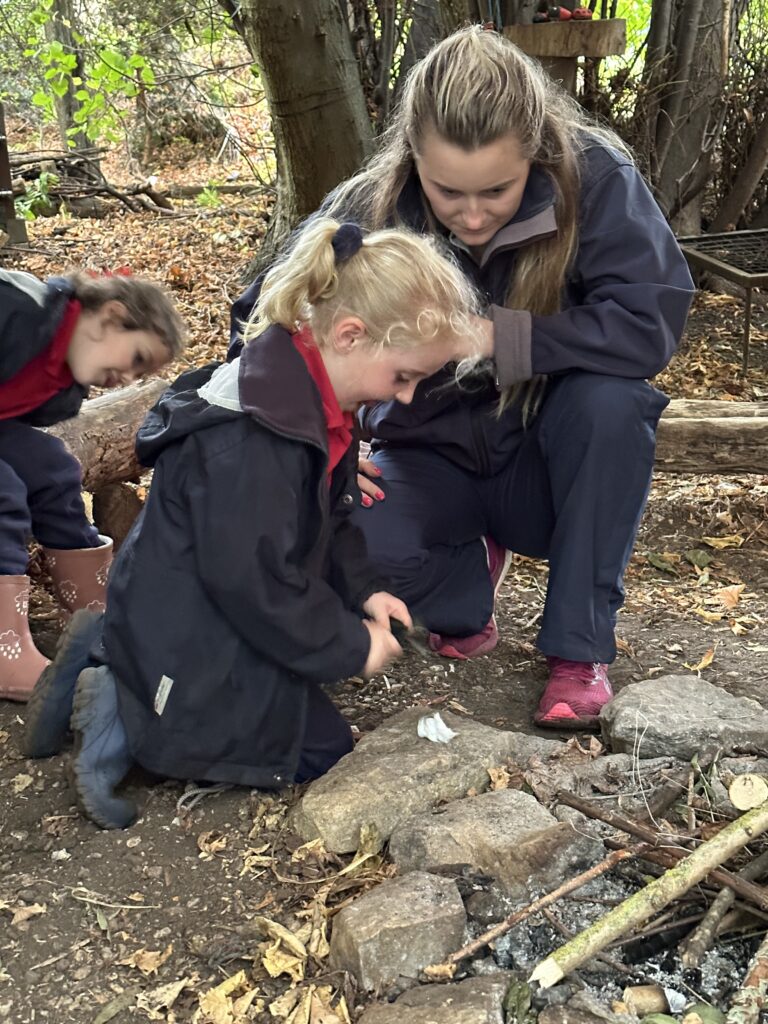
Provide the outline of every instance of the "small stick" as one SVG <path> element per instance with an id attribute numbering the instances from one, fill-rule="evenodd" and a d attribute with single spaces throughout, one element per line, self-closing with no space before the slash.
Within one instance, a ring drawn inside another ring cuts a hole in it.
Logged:
<path id="1" fill-rule="evenodd" d="M 665 836 L 648 827 L 616 813 L 590 803 L 564 791 L 559 791 L 557 795 L 558 802 L 571 806 L 590 817 L 604 821 L 622 831 L 641 838 L 655 850 L 643 853 L 643 857 L 654 862 L 663 863 L 662 857 L 667 858 L 666 863 L 669 867 L 669 859 L 682 860 L 690 851 L 678 846 L 667 845 L 662 847 L 662 843 L 671 841 L 682 842 L 686 841 L 687 837 L 674 834 Z M 710 881 L 731 888 L 745 899 L 768 911 L 768 893 L 762 888 L 721 867 L 717 867 L 709 872 Z M 725 828 L 730 828 L 731 823 Z"/>
<path id="2" fill-rule="evenodd" d="M 663 875 L 629 898 L 536 966 L 529 981 L 538 981 L 543 988 L 550 987 L 602 950 L 612 942 L 648 919 L 679 896 L 688 891 L 711 872 L 714 866 L 720 864 L 768 829 L 768 801 L 763 805 L 748 812 L 722 829 L 711 839 L 700 846 Z"/>
<path id="3" fill-rule="evenodd" d="M 452 977 L 459 963 L 537 912 L 550 905 L 560 898 L 610 870 L 622 861 L 636 856 L 638 851 L 624 849 L 615 851 L 586 871 L 567 881 L 557 888 L 522 909 L 515 911 L 472 941 L 448 956 L 444 962 L 428 966 L 423 970 L 426 977 L 437 978 Z"/>
<path id="4" fill-rule="evenodd" d="M 679 946 L 682 962 L 685 967 L 698 967 L 704 954 L 712 946 L 720 923 L 735 901 L 737 895 L 732 889 L 724 888 L 718 895 L 710 906 L 701 922 Z M 750 881 L 758 880 L 768 869 L 768 848 L 743 869 L 737 873 L 737 877 Z"/>
<path id="5" fill-rule="evenodd" d="M 630 968 L 604 953 L 597 954 L 596 959 L 612 970 L 634 979 L 635 972 Z M 541 912 L 545 918 L 549 921 L 553 928 L 566 938 L 571 938 L 574 934 L 551 910 L 544 908 Z"/>
<path id="6" fill-rule="evenodd" d="M 725 1024 L 757 1024 L 768 999 L 768 933 L 761 944 L 750 963 L 747 974 L 741 986 L 735 994 L 725 1019 Z"/>

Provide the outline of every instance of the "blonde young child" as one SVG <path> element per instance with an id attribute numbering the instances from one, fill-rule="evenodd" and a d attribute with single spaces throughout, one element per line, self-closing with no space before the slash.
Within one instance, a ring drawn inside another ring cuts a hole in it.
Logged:
<path id="1" fill-rule="evenodd" d="M 81 467 L 59 439 L 39 429 L 76 415 L 91 386 L 109 388 L 127 384 L 155 370 L 179 354 L 183 343 L 182 326 L 170 300 L 159 287 L 149 281 L 125 275 L 93 277 L 77 272 L 43 282 L 28 273 L 0 270 L 0 585 L 0 698 L 26 701 L 47 661 L 34 645 L 28 626 L 27 542 L 31 535 L 43 546 L 59 602 L 66 613 L 91 607 L 102 609 L 112 543 L 88 521 L 81 496 Z"/>
<path id="2" fill-rule="evenodd" d="M 321 687 L 354 674 L 374 675 L 402 651 L 390 629 L 390 616 L 410 627 L 410 614 L 368 563 L 361 534 L 348 518 L 355 504 L 355 451 L 351 448 L 353 415 L 364 401 L 411 401 L 416 385 L 449 361 L 471 358 L 476 348 L 475 296 L 461 273 L 429 240 L 398 230 L 379 230 L 364 238 L 358 226 L 321 218 L 265 280 L 241 356 L 233 362 L 185 373 L 162 397 L 138 433 L 141 462 L 155 467 L 146 507 L 112 567 L 103 637 L 103 664 L 81 671 L 74 696 L 74 779 L 80 803 L 91 819 L 104 828 L 128 826 L 137 814 L 134 804 L 113 792 L 134 761 L 159 776 L 273 788 L 319 776 L 352 748 L 352 732 Z M 49 704 L 61 704 L 62 694 L 50 687 Z"/>

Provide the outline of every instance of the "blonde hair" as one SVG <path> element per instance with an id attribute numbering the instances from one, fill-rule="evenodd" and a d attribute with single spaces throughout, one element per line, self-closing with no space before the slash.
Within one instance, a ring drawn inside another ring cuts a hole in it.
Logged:
<path id="1" fill-rule="evenodd" d="M 469 152 L 513 133 L 524 157 L 543 170 L 553 182 L 558 233 L 554 237 L 533 242 L 520 250 L 504 304 L 544 316 L 559 311 L 567 272 L 578 246 L 578 211 L 580 184 L 580 153 L 591 139 L 597 138 L 628 155 L 625 145 L 611 132 L 598 126 L 546 73 L 541 66 L 503 36 L 477 25 L 461 29 L 436 45 L 410 70 L 394 119 L 382 139 L 382 147 L 368 167 L 337 189 L 328 208 L 329 212 L 351 207 L 373 228 L 399 221 L 397 202 L 414 168 L 414 158 L 430 131 Z M 501 396 L 500 410 L 524 394 L 525 409 L 536 406 L 545 378 L 536 378 L 515 386 Z M 440 230 L 423 194 L 425 226 L 432 231 Z"/>
<path id="2" fill-rule="evenodd" d="M 146 279 L 125 274 L 110 274 L 94 276 L 86 272 L 74 271 L 65 275 L 73 287 L 73 297 L 79 301 L 84 311 L 97 311 L 110 301 L 118 301 L 126 307 L 127 313 L 122 325 L 127 330 L 142 330 L 154 333 L 168 350 L 170 358 L 176 358 L 184 351 L 185 333 L 183 323 L 171 299 L 160 286 Z"/>
<path id="3" fill-rule="evenodd" d="M 292 331 L 309 324 L 319 348 L 327 342 L 336 321 L 347 314 L 360 318 L 372 343 L 379 347 L 408 348 L 425 341 L 456 339 L 466 350 L 467 342 L 479 337 L 476 321 L 479 311 L 475 292 L 459 268 L 442 253 L 434 240 L 403 229 L 383 229 L 367 235 L 353 254 L 338 260 L 332 243 L 340 225 L 331 218 L 317 218 L 301 234 L 293 249 L 269 271 L 264 280 L 257 305 L 243 333 L 247 342 L 273 323 Z"/>

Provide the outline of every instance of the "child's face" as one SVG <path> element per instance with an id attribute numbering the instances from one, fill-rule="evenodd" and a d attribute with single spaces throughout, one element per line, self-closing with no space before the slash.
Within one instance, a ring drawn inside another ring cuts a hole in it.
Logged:
<path id="1" fill-rule="evenodd" d="M 385 349 L 371 344 L 363 332 L 351 345 L 335 346 L 322 350 L 323 359 L 336 396 L 342 409 L 352 411 L 367 402 L 396 400 L 404 404 L 410 403 L 419 382 L 435 373 L 446 363 L 457 357 L 450 344 L 443 340 L 435 340 L 417 345 L 410 349 Z"/>
<path id="2" fill-rule="evenodd" d="M 158 335 L 151 331 L 126 329 L 123 325 L 127 312 L 120 302 L 108 302 L 100 310 L 82 313 L 78 320 L 67 352 L 67 363 L 74 378 L 80 385 L 109 388 L 130 384 L 141 377 L 158 369 L 170 360 L 169 352 Z"/>

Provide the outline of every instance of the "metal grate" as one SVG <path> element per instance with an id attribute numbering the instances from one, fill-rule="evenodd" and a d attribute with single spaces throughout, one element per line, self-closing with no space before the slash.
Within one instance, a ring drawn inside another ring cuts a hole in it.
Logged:
<path id="1" fill-rule="evenodd" d="M 752 288 L 768 286 L 768 229 L 753 230 L 737 231 L 718 234 L 681 237 L 677 239 L 689 264 L 693 267 L 710 271 L 745 288 L 745 316 L 743 342 L 742 371 L 745 375 L 748 369 L 751 321 Z"/>

